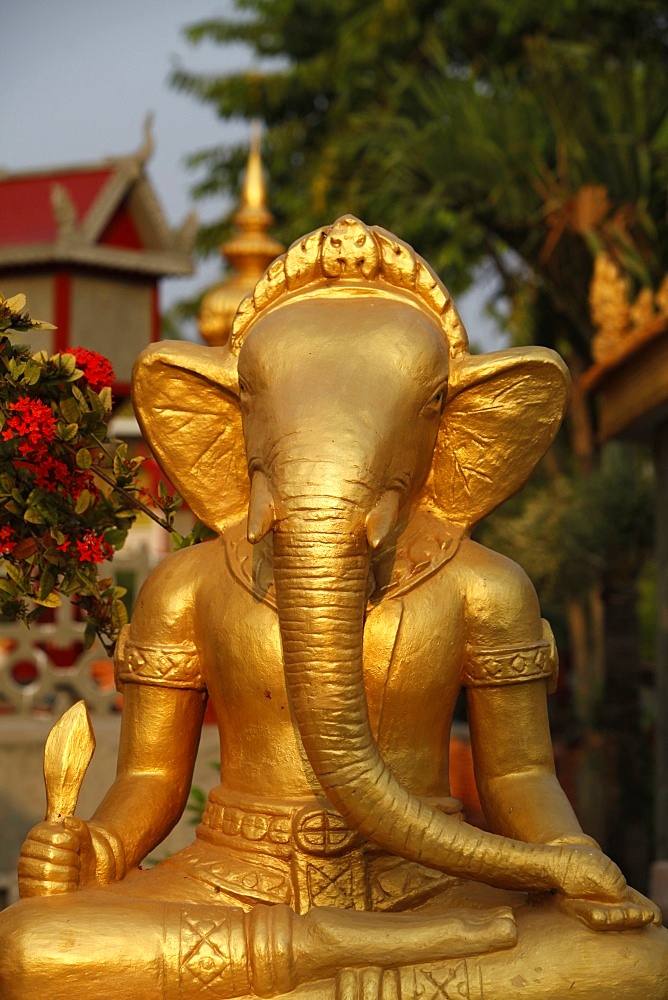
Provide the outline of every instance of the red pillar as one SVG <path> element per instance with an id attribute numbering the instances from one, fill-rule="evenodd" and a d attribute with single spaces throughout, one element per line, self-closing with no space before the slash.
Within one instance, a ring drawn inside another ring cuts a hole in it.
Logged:
<path id="1" fill-rule="evenodd" d="M 70 341 L 71 303 L 72 282 L 70 273 L 66 271 L 61 271 L 56 273 L 54 277 L 53 306 L 54 323 L 57 328 L 54 332 L 54 347 L 56 352 L 61 353 L 67 351 L 68 347 L 73 346 Z"/>

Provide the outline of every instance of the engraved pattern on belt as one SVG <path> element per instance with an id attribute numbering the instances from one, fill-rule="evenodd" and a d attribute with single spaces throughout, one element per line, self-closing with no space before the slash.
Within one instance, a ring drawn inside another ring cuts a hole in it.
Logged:
<path id="1" fill-rule="evenodd" d="M 306 854 L 322 858 L 338 856 L 361 844 L 364 839 L 357 831 L 350 829 L 341 815 L 330 809 L 306 806 L 296 812 L 292 820 L 292 832 L 296 846 Z"/>
<path id="2" fill-rule="evenodd" d="M 293 809 L 267 808 L 263 810 L 217 802 L 210 797 L 204 810 L 198 832 L 202 839 L 223 842 L 238 840 L 260 850 L 270 850 L 276 854 L 276 847 L 289 847 L 291 840 L 291 821 Z M 278 850 L 280 855 L 285 856 L 288 852 Z"/>
<path id="3" fill-rule="evenodd" d="M 452 877 L 387 854 L 380 848 L 365 841 L 359 832 L 351 829 L 339 813 L 315 802 L 305 804 L 240 802 L 226 803 L 213 789 L 197 831 L 198 839 L 243 852 L 259 853 L 289 862 L 292 904 L 297 913 L 305 913 L 314 906 L 329 906 L 367 910 L 402 910 L 458 882 Z M 268 899 L 246 880 L 232 886 L 227 878 L 226 888 Z M 437 803 L 442 810 L 461 817 L 459 800 L 445 798 Z"/>

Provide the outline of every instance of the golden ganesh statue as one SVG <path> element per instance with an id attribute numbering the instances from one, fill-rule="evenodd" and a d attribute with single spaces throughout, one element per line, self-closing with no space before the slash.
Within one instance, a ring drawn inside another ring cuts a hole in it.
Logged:
<path id="1" fill-rule="evenodd" d="M 568 395 L 568 373 L 555 353 L 535 347 L 470 357 L 465 332 L 446 289 L 421 257 L 390 233 L 346 216 L 299 241 L 274 262 L 238 311 L 230 343 L 220 348 L 156 343 L 136 365 L 134 391 L 139 422 L 161 465 L 197 515 L 220 534 L 216 540 L 168 556 L 147 579 L 117 654 L 117 678 L 125 696 L 117 778 L 89 823 L 57 811 L 30 832 L 19 864 L 21 892 L 26 898 L 0 915 L 0 994 L 3 1000 L 177 1000 L 283 996 L 339 1000 L 668 999 L 668 938 L 655 905 L 627 886 L 621 873 L 581 828 L 555 776 L 545 700 L 557 670 L 554 644 L 529 580 L 517 565 L 470 540 L 472 526 L 522 486 L 556 434 Z M 193 844 L 147 871 L 137 866 L 177 822 L 187 800 L 206 700 L 212 700 L 220 730 L 221 782 L 211 793 Z M 465 687 L 477 784 L 491 833 L 468 825 L 448 785 L 448 743 L 455 702 Z M 76 799 L 77 766 L 63 777 L 65 798 Z"/>

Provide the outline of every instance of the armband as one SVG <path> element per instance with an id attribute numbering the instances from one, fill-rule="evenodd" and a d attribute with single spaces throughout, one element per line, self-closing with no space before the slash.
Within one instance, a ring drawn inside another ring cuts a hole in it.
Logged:
<path id="1" fill-rule="evenodd" d="M 540 641 L 524 646 L 513 646 L 485 649 L 468 647 L 463 675 L 463 686 L 468 687 L 481 687 L 514 684 L 541 679 L 548 680 L 548 690 L 551 694 L 555 690 L 558 674 L 558 659 L 555 641 L 549 623 L 543 619 L 543 636 Z"/>
<path id="2" fill-rule="evenodd" d="M 177 645 L 152 645 L 134 642 L 129 639 L 129 626 L 124 626 L 117 644 L 115 659 L 115 679 L 118 690 L 126 682 L 183 689 L 206 690 L 206 683 L 200 669 L 198 652 L 194 643 L 185 643 Z"/>

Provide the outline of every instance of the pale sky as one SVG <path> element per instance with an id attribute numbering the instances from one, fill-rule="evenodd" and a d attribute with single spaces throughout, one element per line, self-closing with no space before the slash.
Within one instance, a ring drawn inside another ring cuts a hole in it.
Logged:
<path id="1" fill-rule="evenodd" d="M 233 126 L 217 119 L 212 109 L 168 87 L 170 68 L 178 62 L 197 71 L 234 69 L 251 61 L 246 48 L 223 49 L 207 44 L 192 47 L 181 35 L 182 26 L 226 13 L 232 5 L 226 0 L 32 0 L 5 0 L 0 13 L 0 34 L 2 49 L 0 60 L 0 168 L 9 170 L 93 161 L 134 151 L 141 145 L 143 120 L 149 111 L 154 112 L 155 151 L 147 169 L 171 225 L 178 225 L 194 207 L 201 218 L 214 219 L 225 214 L 224 202 L 214 199 L 194 206 L 188 192 L 196 176 L 185 168 L 184 159 L 190 152 L 243 137 L 247 129 L 243 123 Z M 163 305 L 219 278 L 220 264 L 214 260 L 201 267 L 194 279 L 172 279 L 161 284 Z"/>
<path id="2" fill-rule="evenodd" d="M 245 123 L 226 123 L 216 118 L 213 109 L 169 88 L 167 81 L 172 66 L 178 63 L 193 71 L 222 73 L 252 64 L 252 56 L 244 46 L 189 45 L 181 34 L 184 25 L 231 13 L 232 0 L 4 0 L 0 7 L 0 169 L 13 170 L 96 161 L 110 155 L 123 155 L 138 148 L 142 140 L 142 125 L 147 112 L 153 112 L 156 149 L 147 169 L 171 225 L 178 225 L 194 206 L 203 221 L 222 217 L 227 207 L 220 198 L 194 204 L 188 194 L 196 176 L 183 164 L 188 153 L 226 142 L 236 142 L 248 133 Z M 161 301 L 166 305 L 216 281 L 220 274 L 220 262 L 211 260 L 199 265 L 194 279 L 173 279 L 162 282 Z M 459 298 L 458 304 L 473 341 L 484 342 L 487 350 L 500 346 L 489 320 L 480 313 L 481 291 Z"/>

